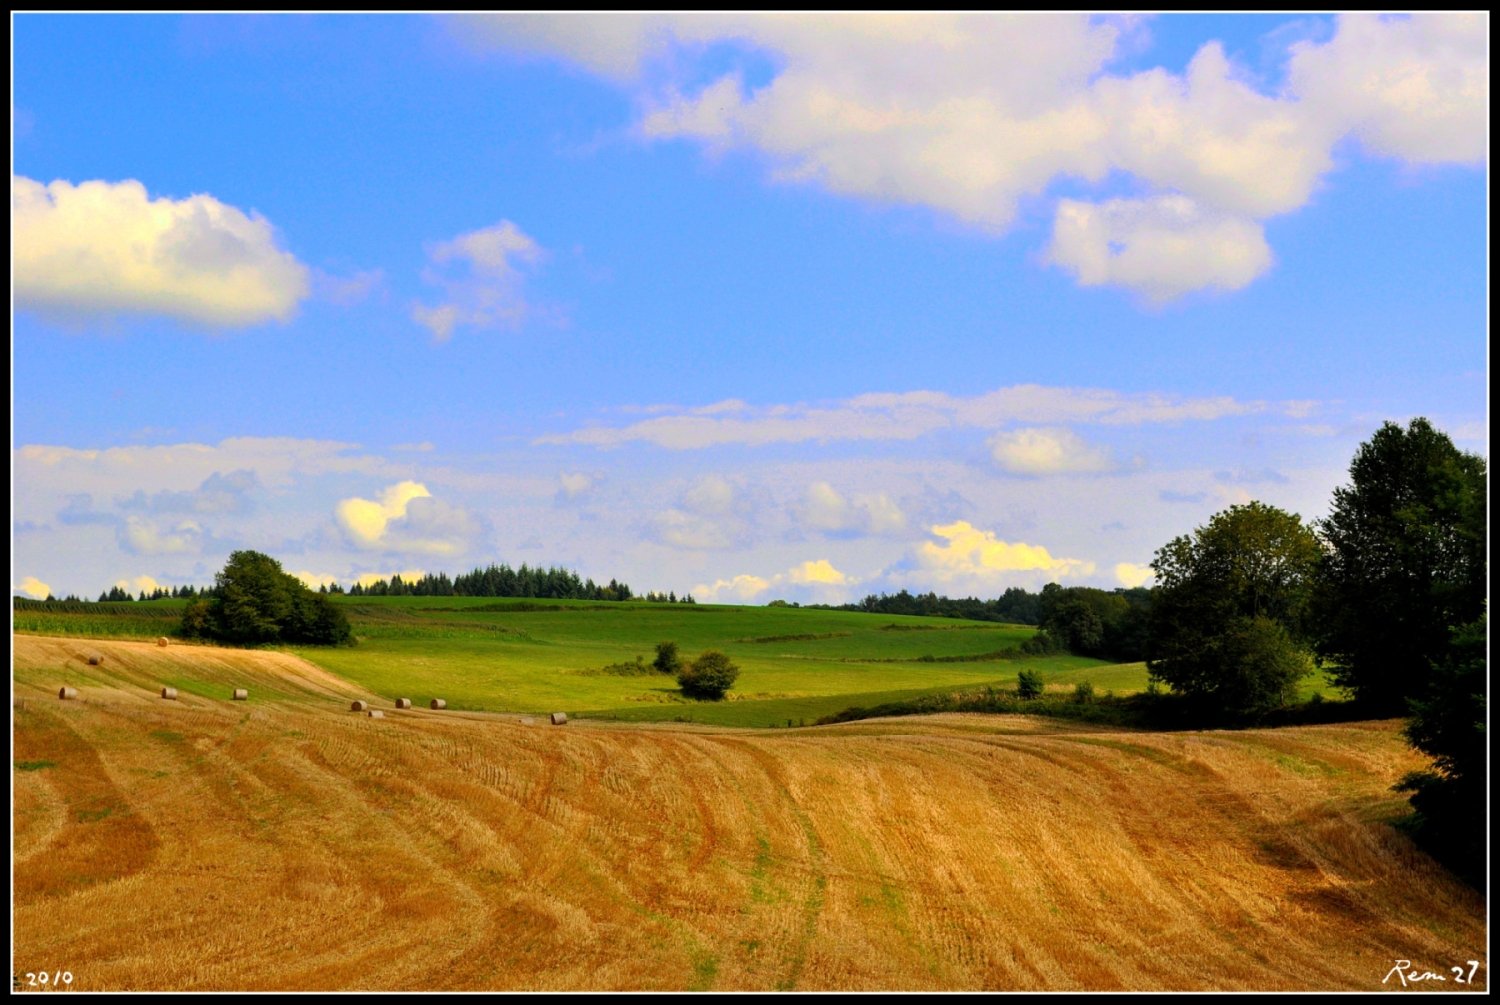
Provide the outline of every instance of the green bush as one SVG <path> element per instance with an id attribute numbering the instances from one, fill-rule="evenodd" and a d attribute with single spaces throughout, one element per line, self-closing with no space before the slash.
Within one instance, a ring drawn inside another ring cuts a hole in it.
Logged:
<path id="1" fill-rule="evenodd" d="M 677 678 L 682 692 L 689 697 L 707 700 L 721 700 L 739 676 L 739 668 L 722 652 L 710 650 L 701 654 L 696 660 L 680 669 Z"/>
<path id="2" fill-rule="evenodd" d="M 1025 699 L 1034 699 L 1040 697 L 1045 689 L 1042 677 L 1039 671 L 1028 669 L 1020 671 L 1018 675 L 1017 688 L 1018 697 Z"/>
<path id="3" fill-rule="evenodd" d="M 659 673 L 676 676 L 682 667 L 677 644 L 670 641 L 664 641 L 656 645 L 656 654 L 653 663 L 654 669 Z"/>
<path id="4" fill-rule="evenodd" d="M 1088 703 L 1093 701 L 1095 696 L 1095 690 L 1092 682 L 1083 681 L 1077 683 L 1073 693 L 1072 700 L 1077 703 Z"/>

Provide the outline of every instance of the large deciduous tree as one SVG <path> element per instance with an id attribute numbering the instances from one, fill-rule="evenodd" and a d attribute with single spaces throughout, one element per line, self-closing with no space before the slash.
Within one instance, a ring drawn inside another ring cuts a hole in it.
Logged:
<path id="1" fill-rule="evenodd" d="M 183 635 L 239 644 L 292 643 L 336 645 L 352 643 L 352 633 L 347 619 L 326 595 L 311 592 L 301 581 L 283 571 L 279 562 L 261 553 L 245 550 L 232 553 L 208 597 L 187 606 L 182 625 Z"/>
<path id="2" fill-rule="evenodd" d="M 1297 516 L 1258 501 L 1217 513 L 1208 524 L 1159 548 L 1152 563 L 1159 584 L 1149 617 L 1147 664 L 1150 677 L 1201 703 L 1208 712 L 1233 716 L 1265 712 L 1294 698 L 1298 680 L 1311 670 L 1311 661 L 1299 644 L 1304 634 L 1311 579 L 1320 555 L 1319 541 Z"/>
<path id="3" fill-rule="evenodd" d="M 1317 577 L 1313 603 L 1315 652 L 1330 665 L 1333 680 L 1374 711 L 1404 714 L 1407 700 L 1422 695 L 1429 668 L 1447 660 L 1451 628 L 1476 621 L 1483 613 L 1487 594 L 1486 537 L 1486 472 L 1483 458 L 1460 451 L 1425 419 L 1417 417 L 1404 428 L 1388 421 L 1357 452 L 1350 466 L 1350 484 L 1335 490 L 1330 515 L 1316 526 L 1328 548 Z"/>

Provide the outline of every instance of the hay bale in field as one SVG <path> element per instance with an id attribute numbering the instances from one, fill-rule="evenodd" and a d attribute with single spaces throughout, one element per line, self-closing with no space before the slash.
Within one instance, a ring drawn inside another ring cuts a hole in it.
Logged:
<path id="1" fill-rule="evenodd" d="M 157 638 L 156 643 L 157 647 L 167 647 L 169 644 L 169 639 L 163 636 Z"/>
<path id="2" fill-rule="evenodd" d="M 78 699 L 78 692 L 75 688 L 64 686 L 59 689 L 58 696 L 60 700 Z"/>
<path id="3" fill-rule="evenodd" d="M 165 686 L 161 688 L 161 698 L 171 700 L 176 700 L 178 696 L 178 692 L 176 688 Z"/>
<path id="4" fill-rule="evenodd" d="M 104 660 L 103 654 L 95 652 L 89 654 L 86 658 L 88 665 L 94 666 L 103 664 Z"/>
<path id="5" fill-rule="evenodd" d="M 561 712 L 556 712 L 551 714 L 550 719 L 552 725 L 565 725 L 568 721 L 567 713 Z"/>
<path id="6" fill-rule="evenodd" d="M 446 703 L 445 699 L 435 698 L 430 701 L 430 709 L 446 709 Z"/>
<path id="7" fill-rule="evenodd" d="M 395 707 L 398 709 L 408 709 L 412 707 L 412 701 L 407 698 L 399 698 L 395 700 Z"/>
<path id="8" fill-rule="evenodd" d="M 370 709 L 366 711 L 366 715 L 371 718 L 383 718 L 384 714 L 382 710 Z"/>
<path id="9" fill-rule="evenodd" d="M 248 692 L 246 689 L 238 688 L 233 690 L 232 700 L 239 701 L 248 700 Z"/>
<path id="10" fill-rule="evenodd" d="M 369 703 L 362 700 L 356 700 L 351 703 L 351 711 L 361 712 L 369 710 Z"/>

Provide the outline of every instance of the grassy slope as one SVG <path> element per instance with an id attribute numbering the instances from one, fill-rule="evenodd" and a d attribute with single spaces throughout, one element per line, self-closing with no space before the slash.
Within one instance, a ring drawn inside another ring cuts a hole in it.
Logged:
<path id="1" fill-rule="evenodd" d="M 347 604 L 361 645 L 347 650 L 306 649 L 299 654 L 385 697 L 444 697 L 452 707 L 502 711 L 565 711 L 639 720 L 681 720 L 733 725 L 764 726 L 815 718 L 867 700 L 871 693 L 907 692 L 1012 680 L 1020 666 L 1040 666 L 1057 673 L 1104 663 L 1073 656 L 1026 661 L 924 662 L 921 657 L 977 656 L 1016 646 L 1034 632 L 1029 627 L 798 609 L 675 605 L 512 602 L 467 598 L 373 598 Z M 688 659 L 709 648 L 725 650 L 742 670 L 730 700 L 717 703 L 683 702 L 674 679 L 660 675 L 618 676 L 590 673 L 610 664 L 653 658 L 656 642 L 674 640 Z"/>
<path id="2" fill-rule="evenodd" d="M 954 620 L 784 608 L 406 597 L 339 599 L 362 642 L 353 649 L 300 649 L 295 652 L 381 697 L 445 698 L 451 707 L 493 711 L 566 712 L 631 721 L 682 721 L 760 727 L 809 722 L 856 705 L 871 706 L 957 688 L 1012 687 L 1021 668 L 1036 668 L 1053 687 L 1091 681 L 1099 692 L 1129 693 L 1146 687 L 1144 664 L 1115 664 L 1074 656 L 964 662 L 930 661 L 980 656 L 1015 647 L 1034 633 L 1030 627 Z M 687 659 L 710 647 L 726 651 L 743 670 L 728 702 L 684 702 L 670 676 L 603 676 L 598 669 L 639 657 L 649 664 L 657 641 L 676 640 Z M 19 631 L 101 638 L 153 637 L 172 632 L 185 601 L 92 605 L 88 613 L 17 612 Z M 1304 697 L 1315 691 L 1336 696 L 1320 676 L 1304 682 Z"/>
<path id="3" fill-rule="evenodd" d="M 1385 823 L 1405 807 L 1391 782 L 1419 763 L 1391 722 L 1225 733 L 1127 734 L 1014 717 L 944 716 L 770 732 L 671 726 L 522 727 L 510 716 L 413 710 L 374 721 L 346 712 L 352 685 L 285 654 L 15 637 L 14 908 L 15 967 L 68 967 L 78 989 L 772 989 L 1375 989 L 1397 956 L 1434 971 L 1482 955 L 1485 906 Z M 161 702 L 154 688 L 175 679 L 203 692 Z M 222 700 L 232 685 L 251 689 L 248 705 Z M 82 701 L 57 701 L 61 682 L 80 687 Z M 82 665 L 90 649 L 106 654 L 102 667 Z"/>

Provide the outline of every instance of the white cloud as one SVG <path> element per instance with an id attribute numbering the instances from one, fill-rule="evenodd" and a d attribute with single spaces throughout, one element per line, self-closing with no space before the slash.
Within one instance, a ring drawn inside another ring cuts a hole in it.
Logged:
<path id="1" fill-rule="evenodd" d="M 654 533 L 657 540 L 672 547 L 694 551 L 726 549 L 733 543 L 733 537 L 727 528 L 711 518 L 674 508 L 657 515 L 654 519 Z"/>
<path id="2" fill-rule="evenodd" d="M 1273 256 L 1259 222 L 1211 211 L 1183 196 L 1163 196 L 1144 200 L 1119 199 L 1097 204 L 1065 199 L 1058 203 L 1052 242 L 1047 251 L 1047 260 L 1071 272 L 1082 286 L 1108 285 L 1129 288 L 1157 305 L 1199 289 L 1239 290 L 1270 268 Z"/>
<path id="3" fill-rule="evenodd" d="M 771 581 L 748 574 L 741 574 L 729 579 L 718 579 L 710 584 L 700 584 L 694 587 L 693 592 L 697 600 L 710 603 L 749 603 L 772 587 Z"/>
<path id="4" fill-rule="evenodd" d="M 638 130 L 645 139 L 691 138 L 715 153 L 738 148 L 758 152 L 776 180 L 814 184 L 843 195 L 928 207 L 996 232 L 1010 226 L 1029 199 L 1046 206 L 1048 189 L 1061 179 L 1097 183 L 1123 177 L 1136 187 L 1151 219 L 1116 225 L 1134 251 L 1093 281 L 1130 286 L 1159 301 L 1202 287 L 1236 290 L 1264 273 L 1272 257 L 1259 227 L 1265 218 L 1303 208 L 1334 166 L 1332 151 L 1342 136 L 1357 134 L 1370 150 L 1416 163 L 1483 163 L 1488 143 L 1488 14 L 1345 15 L 1330 42 L 1292 46 L 1286 88 L 1262 94 L 1212 40 L 1202 46 L 1181 75 L 1159 68 L 1129 74 L 1109 72 L 1122 38 L 1141 38 L 1135 20 L 1071 14 L 925 13 L 665 14 L 604 18 L 566 14 L 495 15 L 464 24 L 464 32 L 507 48 L 561 54 L 629 89 L 642 111 Z M 1054 240 L 1053 258 L 1087 284 L 1099 257 Z M 1164 219 L 1166 198 L 1193 206 L 1191 225 Z M 769 82 L 751 81 L 746 53 L 773 64 Z M 1210 255 L 1206 264 L 1185 257 L 1194 250 Z"/>
<path id="5" fill-rule="evenodd" d="M 392 468 L 379 458 L 357 455 L 354 443 L 283 437 L 242 437 L 225 439 L 214 445 L 194 443 L 88 449 L 46 445 L 24 445 L 14 452 L 18 484 L 50 487 L 70 492 L 115 493 L 134 490 L 202 492 L 219 472 L 251 472 L 264 486 L 283 490 L 302 477 L 342 473 L 381 474 Z"/>
<path id="6" fill-rule="evenodd" d="M 411 315 L 416 322 L 429 329 L 437 342 L 446 342 L 459 326 L 490 330 L 514 327 L 522 322 L 530 309 L 523 292 L 523 275 L 518 266 L 539 263 L 545 255 L 541 247 L 510 220 L 502 220 L 498 224 L 457 236 L 451 240 L 429 246 L 427 252 L 431 265 L 423 271 L 423 281 L 439 288 L 443 297 L 437 304 L 414 304 Z"/>
<path id="7" fill-rule="evenodd" d="M 143 592 L 149 595 L 159 589 L 163 589 L 163 585 L 154 578 L 147 575 L 139 575 L 128 580 L 124 579 L 118 580 L 113 585 L 134 595 L 138 595 Z"/>
<path id="8" fill-rule="evenodd" d="M 332 574 L 316 573 L 305 570 L 300 570 L 289 573 L 310 589 L 316 590 L 320 587 L 331 587 L 341 580 Z"/>
<path id="9" fill-rule="evenodd" d="M 874 393 L 817 405 L 804 403 L 749 406 L 739 402 L 733 410 L 654 405 L 654 417 L 621 427 L 593 427 L 537 438 L 537 444 L 582 444 L 608 449 L 640 441 L 675 450 L 701 449 L 730 444 L 761 446 L 774 443 L 827 442 L 844 440 L 907 441 L 950 428 L 994 428 L 1012 423 L 1095 423 L 1111 425 L 1213 420 L 1265 411 L 1273 406 L 1265 402 L 1239 400 L 1225 396 L 1196 398 L 1155 393 L 1127 393 L 1104 389 L 1017 385 L 966 398 L 933 391 Z"/>
<path id="10" fill-rule="evenodd" d="M 390 522 L 405 516 L 409 503 L 416 498 L 431 497 L 426 485 L 411 481 L 404 481 L 385 489 L 378 501 L 355 497 L 340 501 L 336 508 L 336 519 L 354 543 L 367 547 L 379 546 Z"/>
<path id="11" fill-rule="evenodd" d="M 165 316 L 203 327 L 239 327 L 289 319 L 310 289 L 309 272 L 293 255 L 277 248 L 274 228 L 266 219 L 200 194 L 181 200 L 152 199 L 138 181 L 40 182 L 12 175 L 13 288 L 16 306 L 66 318 L 138 314 Z"/>
<path id="12" fill-rule="evenodd" d="M 900 508 L 886 493 L 856 495 L 851 503 L 830 484 L 824 480 L 810 484 L 795 515 L 805 527 L 832 534 L 888 534 L 902 531 L 906 525 L 906 516 Z"/>
<path id="13" fill-rule="evenodd" d="M 434 499 L 425 485 L 412 481 L 403 481 L 385 489 L 376 501 L 357 497 L 340 500 L 335 509 L 336 520 L 350 542 L 361 548 L 404 553 L 417 553 L 452 556 L 464 552 L 481 531 L 475 518 L 464 509 Z"/>
<path id="14" fill-rule="evenodd" d="M 120 528 L 119 538 L 122 549 L 131 554 L 142 555 L 155 555 L 199 552 L 202 547 L 204 536 L 203 528 L 195 520 L 182 521 L 164 530 L 151 521 L 135 515 L 129 515 Z"/>
<path id="15" fill-rule="evenodd" d="M 749 574 L 737 575 L 730 579 L 718 579 L 711 583 L 701 583 L 693 588 L 694 598 L 707 602 L 730 603 L 751 603 L 776 588 L 790 585 L 802 588 L 810 594 L 825 602 L 835 602 L 844 596 L 843 588 L 857 584 L 857 580 L 836 569 L 827 559 L 806 560 L 783 572 L 765 578 Z"/>
<path id="16" fill-rule="evenodd" d="M 1399 17 L 1366 13 L 1341 14 L 1336 37 L 1323 44 L 1305 42 L 1294 46 L 1289 72 L 1292 89 L 1312 112 L 1342 129 L 1351 129 L 1372 152 L 1416 163 L 1486 163 L 1489 137 L 1488 12 L 1417 13 Z"/>
<path id="17" fill-rule="evenodd" d="M 898 505 L 890 499 L 886 493 L 882 492 L 869 495 L 855 496 L 855 505 L 865 513 L 864 527 L 871 533 L 884 535 L 897 533 L 906 529 L 907 523 L 906 515 Z"/>
<path id="18" fill-rule="evenodd" d="M 1005 586 L 1050 579 L 1079 578 L 1094 575 L 1096 563 L 1070 558 L 1055 558 L 1044 546 L 999 540 L 993 532 L 979 529 L 962 520 L 951 524 L 933 526 L 930 533 L 941 541 L 928 541 L 921 544 L 916 553 L 917 564 L 925 575 L 942 584 L 980 584 L 992 590 Z"/>
<path id="19" fill-rule="evenodd" d="M 387 582 L 397 575 L 401 577 L 403 581 L 409 583 L 419 580 L 427 573 L 423 570 L 417 569 L 404 569 L 406 570 L 383 572 L 368 572 L 360 574 L 355 578 L 355 582 L 362 587 L 368 587 L 378 582 Z"/>
<path id="20" fill-rule="evenodd" d="M 596 485 L 597 479 L 592 475 L 582 472 L 565 472 L 559 475 L 559 489 L 563 496 L 569 499 L 577 498 L 591 491 Z"/>
<path id="21" fill-rule="evenodd" d="M 841 586 L 853 582 L 848 576 L 836 568 L 826 559 L 805 561 L 789 570 L 786 577 L 791 583 Z"/>
<path id="22" fill-rule="evenodd" d="M 683 507 L 694 513 L 712 516 L 723 516 L 728 514 L 736 507 L 736 492 L 734 487 L 727 479 L 717 475 L 708 475 L 701 478 L 683 494 Z"/>
<path id="23" fill-rule="evenodd" d="M 802 506 L 801 515 L 802 522 L 813 529 L 828 531 L 842 531 L 852 527 L 852 509 L 847 500 L 827 482 L 819 481 L 809 486 Z"/>
<path id="24" fill-rule="evenodd" d="M 1099 472 L 1112 470 L 1116 465 L 1107 451 L 1090 445 L 1070 430 L 1058 427 L 1033 427 L 998 433 L 989 442 L 992 455 L 1002 469 L 1012 473 L 1028 475 Z"/>
<path id="25" fill-rule="evenodd" d="M 22 579 L 19 585 L 13 587 L 14 592 L 23 593 L 32 598 L 40 600 L 53 594 L 50 586 L 33 576 L 27 576 Z"/>
<path id="26" fill-rule="evenodd" d="M 1115 579 L 1124 587 L 1131 588 L 1143 586 L 1153 578 L 1155 574 L 1153 569 L 1148 565 L 1140 565 L 1132 563 L 1122 562 L 1114 566 Z"/>

